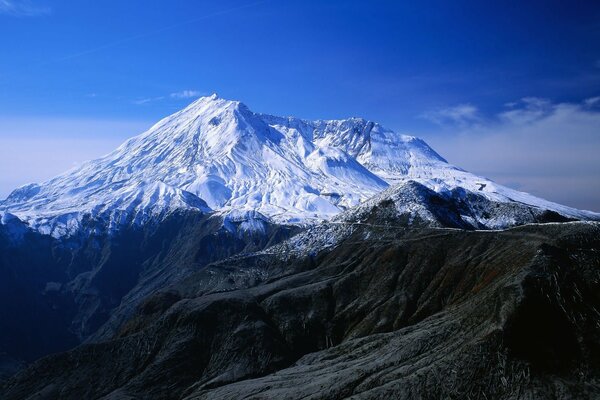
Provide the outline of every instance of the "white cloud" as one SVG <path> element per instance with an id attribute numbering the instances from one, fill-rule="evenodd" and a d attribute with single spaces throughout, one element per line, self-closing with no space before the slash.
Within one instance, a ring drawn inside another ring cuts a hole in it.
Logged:
<path id="1" fill-rule="evenodd" d="M 461 104 L 459 105 L 450 107 L 442 108 L 427 112 L 421 115 L 421 117 L 425 118 L 437 124 L 442 125 L 448 123 L 453 123 L 461 125 L 465 125 L 479 120 L 478 111 L 477 107 L 470 104 Z"/>
<path id="2" fill-rule="evenodd" d="M 202 92 L 195 90 L 184 90 L 182 91 L 169 94 L 171 98 L 184 99 L 193 98 L 198 97 L 202 95 Z"/>
<path id="3" fill-rule="evenodd" d="M 30 17 L 35 16 L 46 15 L 50 13 L 50 8 L 45 6 L 40 6 L 32 4 L 32 2 L 27 0 L 0 0 L 0 14 L 15 16 Z"/>
<path id="4" fill-rule="evenodd" d="M 468 170 L 488 177 L 506 185 L 561 203 L 580 208 L 600 211 L 600 109 L 592 108 L 600 99 L 594 98 L 578 103 L 554 103 L 546 99 L 531 97 L 516 102 L 511 109 L 478 121 L 469 125 L 449 122 L 440 133 L 423 136 L 449 161 Z"/>

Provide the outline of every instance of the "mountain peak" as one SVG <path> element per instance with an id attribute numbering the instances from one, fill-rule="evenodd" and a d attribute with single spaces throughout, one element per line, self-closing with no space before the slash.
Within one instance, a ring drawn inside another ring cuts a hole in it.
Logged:
<path id="1" fill-rule="evenodd" d="M 230 100 L 221 98 L 215 93 L 207 96 L 202 96 L 198 98 L 182 110 L 183 111 L 187 109 L 191 109 L 201 107 L 221 107 L 229 105 L 238 105 L 242 103 L 235 100 Z"/>
<path id="2" fill-rule="evenodd" d="M 361 118 L 309 121 L 291 117 L 285 118 L 253 113 L 242 102 L 223 99 L 214 94 L 198 99 L 182 110 L 162 120 L 144 133 L 129 140 L 107 156 L 90 162 L 39 185 L 29 185 L 17 190 L 0 204 L 0 213 L 12 213 L 36 229 L 58 236 L 75 232 L 86 218 L 98 218 L 115 227 L 125 223 L 141 223 L 178 209 L 191 209 L 203 212 L 211 210 L 226 214 L 233 212 L 258 212 L 280 223 L 305 223 L 327 219 L 374 196 L 392 184 L 413 180 L 436 192 L 442 193 L 460 187 L 499 202 L 520 202 L 582 218 L 587 214 L 508 189 L 450 165 L 422 140 L 393 132 L 376 123 Z"/>
<path id="3" fill-rule="evenodd" d="M 215 92 L 211 93 L 213 94 L 208 95 L 204 95 L 197 98 L 192 104 L 196 102 L 205 102 L 219 100 L 219 97 L 217 93 Z"/>

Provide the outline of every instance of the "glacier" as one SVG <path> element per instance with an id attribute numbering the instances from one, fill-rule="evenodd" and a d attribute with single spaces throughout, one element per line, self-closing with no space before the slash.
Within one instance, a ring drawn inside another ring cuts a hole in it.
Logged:
<path id="1" fill-rule="evenodd" d="M 192 210 L 205 213 L 213 212 L 223 216 L 225 220 L 244 220 L 249 230 L 262 225 L 254 221 L 270 220 L 276 223 L 309 225 L 327 220 L 378 195 L 390 187 L 399 187 L 408 182 L 416 182 L 438 193 L 449 193 L 458 188 L 498 203 L 516 203 L 554 212 L 572 219 L 600 219 L 600 214 L 578 210 L 541 199 L 503 186 L 450 164 L 421 139 L 391 131 L 377 123 L 360 118 L 311 121 L 293 117 L 280 117 L 252 112 L 244 103 L 220 98 L 215 94 L 198 99 L 182 110 L 161 120 L 147 131 L 128 140 L 110 154 L 83 164 L 41 184 L 31 184 L 15 189 L 0 205 L 0 221 L 16 217 L 41 233 L 59 237 L 72 235 L 78 232 L 86 220 L 104 221 L 109 232 L 130 224 L 144 224 L 180 210 Z M 493 222 L 495 227 L 511 226 L 511 220 Z"/>

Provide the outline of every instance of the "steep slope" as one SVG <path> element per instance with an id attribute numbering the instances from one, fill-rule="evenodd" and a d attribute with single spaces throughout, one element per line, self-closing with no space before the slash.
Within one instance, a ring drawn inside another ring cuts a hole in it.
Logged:
<path id="1" fill-rule="evenodd" d="M 221 99 L 214 95 L 199 99 L 183 110 L 162 120 L 146 132 L 129 140 L 109 155 L 89 162 L 44 183 L 27 185 L 16 190 L 0 204 L 0 214 L 14 215 L 42 233 L 58 237 L 74 235 L 88 219 L 102 222 L 95 227 L 112 232 L 122 227 L 159 221 L 177 210 L 217 211 L 226 214 L 232 212 L 266 217 L 278 223 L 305 224 L 329 218 L 373 196 L 392 184 L 415 181 L 442 195 L 459 188 L 499 203 L 522 203 L 543 210 L 551 210 L 569 218 L 582 219 L 600 218 L 597 214 L 575 210 L 506 188 L 450 165 L 422 140 L 390 131 L 376 123 L 356 118 L 333 121 L 309 121 L 256 114 L 240 102 Z M 498 226 L 510 226 L 515 218 L 498 221 Z"/>

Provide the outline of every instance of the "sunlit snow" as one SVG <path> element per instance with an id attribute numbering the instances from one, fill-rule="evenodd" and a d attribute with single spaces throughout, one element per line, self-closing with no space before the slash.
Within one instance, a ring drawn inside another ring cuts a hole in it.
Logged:
<path id="1" fill-rule="evenodd" d="M 58 236 L 74 234 L 85 217 L 108 219 L 111 227 L 127 224 L 140 224 L 154 217 L 162 216 L 179 209 L 196 209 L 203 212 L 214 211 L 236 218 L 251 211 L 279 223 L 307 223 L 325 220 L 378 194 L 391 185 L 414 180 L 440 193 L 459 186 L 499 202 L 521 202 L 577 218 L 586 218 L 587 213 L 543 200 L 502 186 L 450 165 L 422 140 L 390 131 L 376 123 L 357 118 L 328 121 L 308 121 L 296 118 L 256 114 L 240 102 L 225 100 L 213 95 L 199 99 L 184 109 L 162 120 L 146 132 L 129 140 L 107 156 L 86 163 L 44 183 L 27 185 L 16 190 L 0 205 L 0 214 L 11 213 L 41 232 Z M 262 226 L 248 223 L 248 229 Z"/>

